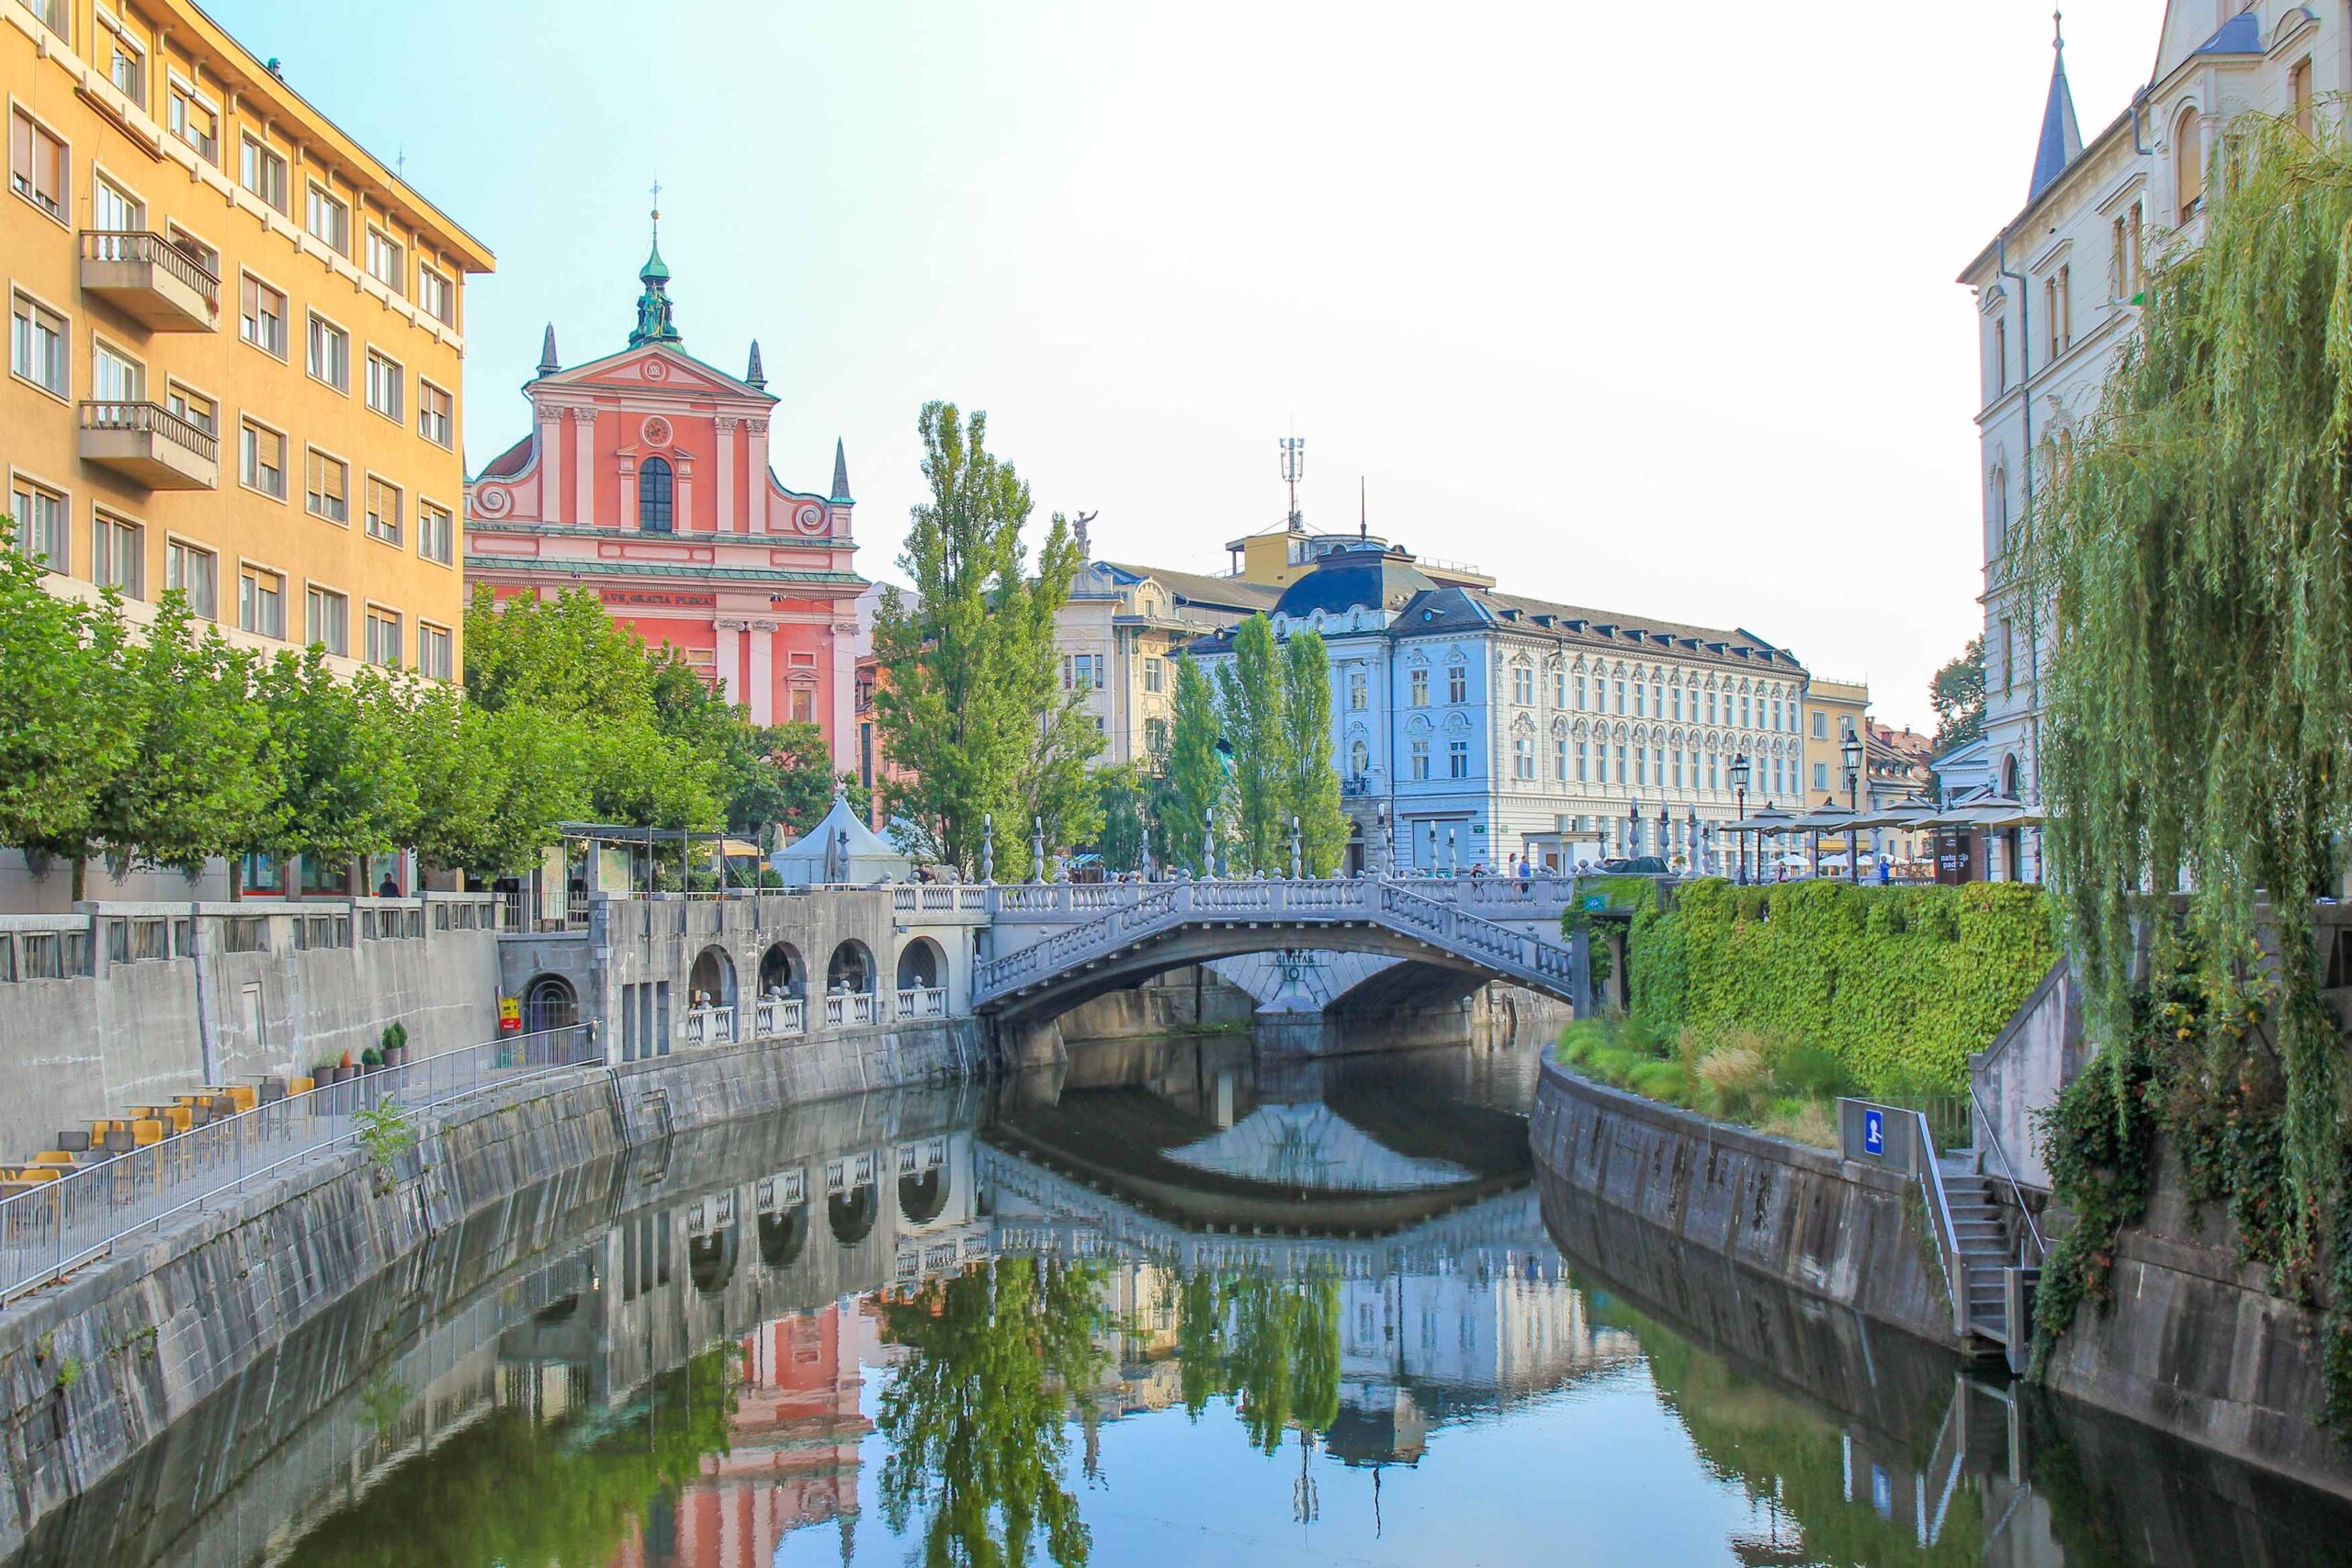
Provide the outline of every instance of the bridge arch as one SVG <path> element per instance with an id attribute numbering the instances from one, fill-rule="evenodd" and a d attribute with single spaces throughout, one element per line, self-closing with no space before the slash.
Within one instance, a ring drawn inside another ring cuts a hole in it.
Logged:
<path id="1" fill-rule="evenodd" d="M 850 937 L 838 944 L 828 962 L 826 989 L 828 994 L 872 994 L 876 988 L 876 966 L 872 953 L 862 941 Z"/>
<path id="2" fill-rule="evenodd" d="M 807 965 L 795 946 L 788 942 L 779 940 L 771 943 L 762 954 L 757 976 L 758 993 L 761 998 L 805 992 L 808 975 Z"/>

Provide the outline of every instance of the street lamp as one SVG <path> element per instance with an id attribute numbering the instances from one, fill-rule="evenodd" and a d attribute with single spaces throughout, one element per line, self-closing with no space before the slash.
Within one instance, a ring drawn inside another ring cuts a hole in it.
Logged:
<path id="1" fill-rule="evenodd" d="M 1747 846 L 1744 831 L 1745 795 L 1750 778 L 1751 763 L 1745 751 L 1735 755 L 1729 765 L 1728 773 L 1736 797 L 1738 819 L 1744 828 L 1736 833 L 1736 853 L 1737 857 L 1736 881 L 1742 886 L 1747 882 Z"/>
<path id="2" fill-rule="evenodd" d="M 1849 723 L 1846 728 L 1841 749 L 1849 810 L 1857 809 L 1859 781 L 1863 761 L 1864 745 L 1859 734 Z M 1849 883 L 1859 883 L 1859 865 L 1856 830 L 1849 825 L 1848 835 L 1849 842 Z"/>

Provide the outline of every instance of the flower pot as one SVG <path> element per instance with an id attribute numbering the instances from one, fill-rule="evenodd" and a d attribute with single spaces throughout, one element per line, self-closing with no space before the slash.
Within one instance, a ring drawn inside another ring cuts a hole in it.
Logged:
<path id="1" fill-rule="evenodd" d="M 383 1053 L 383 1065 L 387 1067 L 398 1067 L 405 1066 L 407 1055 L 407 1046 L 393 1046 L 386 1049 Z"/>

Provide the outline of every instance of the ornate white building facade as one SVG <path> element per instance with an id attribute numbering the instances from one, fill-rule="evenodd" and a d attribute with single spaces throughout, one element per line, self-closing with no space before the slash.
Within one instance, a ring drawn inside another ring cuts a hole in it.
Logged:
<path id="1" fill-rule="evenodd" d="M 1973 290 L 1980 315 L 1981 437 L 1987 774 L 1994 790 L 2037 802 L 2041 679 L 2050 654 L 2047 635 L 2004 566 L 2012 534 L 2052 472 L 2067 460 L 2077 431 L 2096 412 L 2107 377 L 2135 327 L 2147 271 L 2173 246 L 2199 240 L 2208 175 L 2233 120 L 2248 110 L 2296 116 L 2309 127 L 2352 82 L 2352 33 L 2341 6 L 2309 6 L 2276 0 L 2168 0 L 2149 83 L 2086 144 L 2078 130 L 2060 40 L 2024 206 L 1967 265 L 1959 279 Z M 2039 877 L 2037 836 L 2029 829 L 1991 845 L 1993 876 Z"/>
<path id="2" fill-rule="evenodd" d="M 1571 606 L 1430 580 L 1404 551 L 1369 536 L 1285 587 L 1270 615 L 1277 637 L 1312 628 L 1325 638 L 1331 661 L 1334 756 L 1355 830 L 1346 869 L 1502 870 L 1516 855 L 1562 869 L 1616 854 L 1652 854 L 1728 873 L 1742 798 L 1733 784 L 1733 758 L 1751 760 L 1744 808 L 1802 806 L 1805 671 L 1796 657 L 1747 631 L 1713 629 Z M 1223 631 L 1192 645 L 1206 667 L 1231 657 L 1231 633 Z"/>

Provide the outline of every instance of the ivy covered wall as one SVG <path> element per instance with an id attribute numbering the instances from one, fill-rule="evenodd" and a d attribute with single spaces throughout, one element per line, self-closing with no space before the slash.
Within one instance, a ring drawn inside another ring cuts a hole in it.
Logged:
<path id="1" fill-rule="evenodd" d="M 1747 1033 L 1776 1045 L 1808 1044 L 1832 1052 L 1869 1093 L 1963 1089 L 1968 1054 L 1985 1047 L 2058 957 L 2049 901 L 2038 887 L 2013 884 L 1890 887 L 1821 881 L 1745 887 L 1709 879 L 1683 886 L 1670 908 L 1637 913 L 1630 943 L 1632 1009 L 1635 1020 L 1670 1038 L 1690 1030 L 1704 1047 Z"/>

